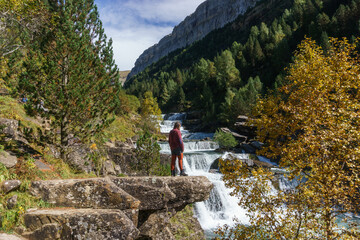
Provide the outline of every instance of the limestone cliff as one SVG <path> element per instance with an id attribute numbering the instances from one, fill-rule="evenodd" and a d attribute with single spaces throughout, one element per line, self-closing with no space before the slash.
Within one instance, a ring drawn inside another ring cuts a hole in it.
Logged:
<path id="1" fill-rule="evenodd" d="M 145 69 L 148 66 L 175 50 L 181 48 L 185 47 L 201 39 L 214 30 L 222 27 L 226 24 L 236 19 L 241 14 L 245 13 L 248 8 L 254 6 L 258 0 L 207 0 L 198 7 L 194 13 L 187 17 L 178 25 L 174 28 L 172 33 L 166 36 L 153 46 L 143 52 L 137 60 L 134 67 L 128 76 L 128 79 Z"/>

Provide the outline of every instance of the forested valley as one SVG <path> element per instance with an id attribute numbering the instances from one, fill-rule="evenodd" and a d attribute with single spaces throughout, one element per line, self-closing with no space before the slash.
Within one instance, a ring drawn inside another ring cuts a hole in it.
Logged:
<path id="1" fill-rule="evenodd" d="M 329 47 L 329 37 L 347 38 L 354 42 L 359 33 L 360 2 L 356 0 L 348 1 L 327 0 L 285 1 L 261 1 L 256 5 L 257 12 L 249 10 L 233 22 L 228 24 L 223 28 L 214 31 L 203 39 L 186 48 L 175 51 L 154 64 L 148 67 L 141 73 L 127 80 L 125 87 L 128 92 L 141 98 L 146 91 L 151 91 L 158 100 L 160 108 L 165 112 L 196 110 L 203 110 L 203 115 L 202 119 L 205 126 L 209 126 L 213 129 L 221 125 L 232 125 L 238 115 L 250 114 L 258 94 L 265 94 L 275 90 L 284 84 L 285 69 L 292 60 L 294 52 L 297 46 L 306 36 L 315 40 L 326 51 Z"/>

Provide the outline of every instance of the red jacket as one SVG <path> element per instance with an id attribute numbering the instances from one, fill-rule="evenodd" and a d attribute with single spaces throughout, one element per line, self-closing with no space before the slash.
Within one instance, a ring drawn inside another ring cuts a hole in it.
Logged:
<path id="1" fill-rule="evenodd" d="M 170 131 L 169 138 L 169 143 L 171 150 L 174 150 L 180 147 L 183 153 L 184 151 L 184 146 L 180 130 L 179 130 L 175 128 L 174 129 Z"/>

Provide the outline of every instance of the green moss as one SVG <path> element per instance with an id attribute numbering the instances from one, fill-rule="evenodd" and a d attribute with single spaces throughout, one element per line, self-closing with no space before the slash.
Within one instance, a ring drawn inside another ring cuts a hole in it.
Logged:
<path id="1" fill-rule="evenodd" d="M 176 239 L 179 240 L 183 239 L 194 240 L 205 239 L 203 233 L 196 231 L 200 226 L 197 221 L 194 217 L 194 210 L 192 205 L 187 205 L 182 211 L 175 213 L 177 214 L 170 219 L 171 229 Z"/>

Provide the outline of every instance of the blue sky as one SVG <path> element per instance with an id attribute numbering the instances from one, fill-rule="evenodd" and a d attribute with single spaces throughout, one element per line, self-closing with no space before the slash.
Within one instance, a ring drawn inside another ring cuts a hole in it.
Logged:
<path id="1" fill-rule="evenodd" d="M 113 38 L 114 58 L 120 70 L 129 70 L 133 67 L 136 60 L 142 52 L 159 41 L 163 37 L 171 33 L 174 26 L 178 24 L 187 16 L 194 12 L 198 5 L 206 0 L 95 0 L 99 10 L 101 19 L 103 23 L 107 36 Z"/>

